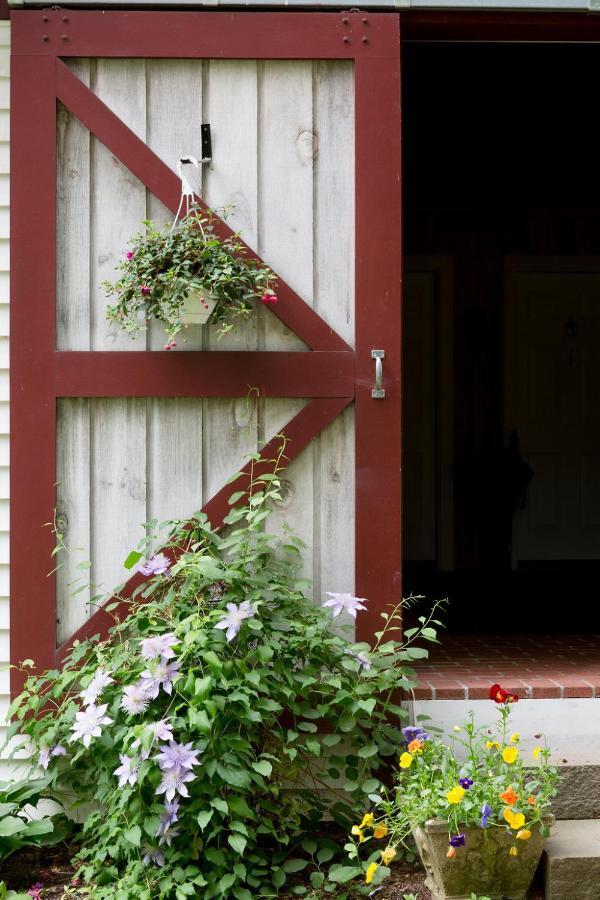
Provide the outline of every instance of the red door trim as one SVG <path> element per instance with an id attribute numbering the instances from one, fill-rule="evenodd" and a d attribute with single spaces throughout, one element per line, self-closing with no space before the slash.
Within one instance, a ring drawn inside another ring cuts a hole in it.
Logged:
<path id="1" fill-rule="evenodd" d="M 52 532 L 41 527 L 51 520 L 54 507 L 56 397 L 64 396 L 242 396 L 258 385 L 265 396 L 307 397 L 311 402 L 285 426 L 287 459 L 291 460 L 356 397 L 356 489 L 356 588 L 369 598 L 369 611 L 357 625 L 360 637 L 372 635 L 384 605 L 400 596 L 400 323 L 400 292 L 399 21 L 397 15 L 336 14 L 108 13 L 67 13 L 69 28 L 63 28 L 64 11 L 18 12 L 13 17 L 13 107 L 11 365 L 12 438 L 11 659 L 34 656 L 39 669 L 58 665 L 72 641 L 56 649 L 54 579 L 46 574 L 51 566 Z M 179 200 L 179 180 L 126 125 L 65 66 L 58 56 L 187 56 L 236 58 L 347 58 L 355 60 L 356 106 L 356 352 L 287 286 L 279 283 L 276 315 L 312 349 L 303 353 L 209 353 L 177 353 L 56 352 L 55 346 L 55 242 L 56 101 L 57 97 L 172 211 Z M 372 400 L 374 346 L 385 348 L 384 381 L 388 394 L 385 401 Z M 233 488 L 227 484 L 204 508 L 216 526 L 222 521 Z M 106 632 L 114 617 L 101 610 L 74 637 Z M 387 516 L 388 528 L 376 528 L 380 515 Z M 276 437 L 264 449 L 274 453 Z M 135 591 L 135 577 L 125 589 Z M 13 691 L 21 682 L 16 672 Z M 207 381 L 209 363 L 214 375 Z"/>

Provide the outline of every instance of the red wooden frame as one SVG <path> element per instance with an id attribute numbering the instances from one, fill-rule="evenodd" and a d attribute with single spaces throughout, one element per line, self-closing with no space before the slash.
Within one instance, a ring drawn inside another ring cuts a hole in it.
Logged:
<path id="1" fill-rule="evenodd" d="M 55 505 L 57 397 L 81 396 L 246 396 L 249 385 L 260 387 L 264 396 L 311 397 L 311 401 L 284 429 L 289 440 L 285 453 L 291 460 L 354 399 L 356 419 L 356 593 L 369 599 L 369 609 L 357 620 L 358 637 L 367 639 L 381 623 L 379 614 L 386 604 L 401 597 L 401 295 L 400 92 L 399 20 L 398 15 L 353 13 L 82 12 L 45 10 L 12 13 L 11 342 L 11 660 L 33 657 L 39 670 L 59 663 L 68 646 L 55 647 L 55 579 L 48 574 L 54 537 L 48 527 Z M 309 346 L 311 353 L 282 352 L 229 353 L 60 352 L 55 349 L 56 216 L 56 99 L 60 99 L 165 205 L 175 211 L 179 198 L 179 180 L 143 142 L 63 64 L 60 57 L 183 57 L 208 58 L 353 59 L 355 63 L 356 301 L 356 349 L 352 349 L 280 279 L 275 314 Z M 385 401 L 371 399 L 374 370 L 371 349 L 385 348 Z M 204 507 L 215 525 L 222 521 L 233 486 L 228 485 Z M 82 637 L 106 630 L 113 618 L 100 610 L 74 637 Z M 20 687 L 19 673 L 13 672 L 13 689 Z"/>

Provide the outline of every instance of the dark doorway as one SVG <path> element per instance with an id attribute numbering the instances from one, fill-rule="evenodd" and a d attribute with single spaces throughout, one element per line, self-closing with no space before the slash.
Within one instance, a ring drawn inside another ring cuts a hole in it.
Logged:
<path id="1" fill-rule="evenodd" d="M 409 43 L 403 48 L 403 116 L 406 262 L 405 403 L 405 592 L 449 597 L 448 626 L 454 633 L 598 631 L 600 614 L 586 594 L 600 572 L 600 410 L 600 266 L 600 178 L 593 165 L 599 149 L 593 110 L 600 49 L 595 45 L 438 43 Z M 584 595 L 580 615 L 565 616 L 564 609 Z M 415 311 L 421 316 L 424 296 L 432 309 L 416 326 Z"/>

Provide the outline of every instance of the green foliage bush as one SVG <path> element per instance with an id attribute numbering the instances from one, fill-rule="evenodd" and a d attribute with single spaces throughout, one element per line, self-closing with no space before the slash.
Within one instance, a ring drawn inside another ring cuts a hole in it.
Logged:
<path id="1" fill-rule="evenodd" d="M 31 812 L 40 802 L 53 797 L 53 790 L 48 788 L 53 776 L 41 777 L 22 782 L 14 782 L 0 783 L 0 860 L 5 859 L 17 851 L 25 847 L 49 846 L 65 839 L 71 830 L 71 823 L 63 814 L 31 816 Z M 0 900 L 2 896 L 0 888 Z"/>
<path id="2" fill-rule="evenodd" d="M 113 628 L 108 639 L 76 643 L 62 670 L 28 676 L 23 694 L 13 703 L 11 735 L 26 735 L 47 768 L 48 787 L 59 797 L 69 793 L 93 809 L 84 822 L 77 861 L 94 897 L 114 900 L 199 897 L 244 900 L 276 896 L 291 876 L 305 868 L 313 857 L 322 868 L 333 855 L 331 847 L 312 840 L 326 813 L 348 828 L 359 810 L 380 800 L 380 780 L 401 743 L 399 691 L 416 685 L 411 661 L 427 654 L 413 643 L 419 638 L 436 639 L 430 618 L 402 644 L 398 639 L 400 606 L 392 608 L 373 647 L 348 640 L 332 627 L 331 609 L 315 607 L 304 594 L 305 584 L 298 576 L 301 542 L 287 533 L 278 538 L 263 530 L 271 504 L 281 499 L 278 477 L 266 475 L 254 480 L 248 495 L 235 494 L 226 529 L 219 534 L 201 513 L 190 524 L 174 526 L 169 545 L 182 551 L 175 563 L 160 554 L 140 564 L 147 577 L 132 599 L 127 616 Z M 351 609 L 357 598 L 338 594 L 329 603 Z"/>

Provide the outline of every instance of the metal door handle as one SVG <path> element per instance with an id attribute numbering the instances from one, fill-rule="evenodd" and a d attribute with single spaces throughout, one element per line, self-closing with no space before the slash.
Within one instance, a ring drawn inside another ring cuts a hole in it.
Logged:
<path id="1" fill-rule="evenodd" d="M 385 350 L 374 349 L 370 352 L 372 357 L 375 361 L 375 386 L 372 390 L 371 394 L 373 399 L 380 399 L 385 398 L 386 393 L 384 388 L 382 387 L 383 369 L 383 365 L 382 361 L 385 357 Z"/>

